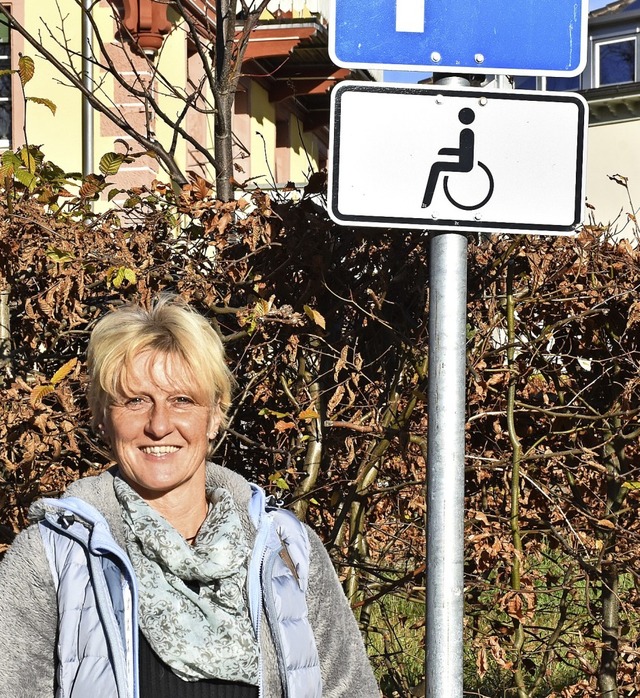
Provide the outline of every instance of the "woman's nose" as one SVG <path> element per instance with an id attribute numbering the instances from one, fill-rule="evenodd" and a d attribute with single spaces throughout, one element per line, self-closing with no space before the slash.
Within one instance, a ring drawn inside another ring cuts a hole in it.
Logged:
<path id="1" fill-rule="evenodd" d="M 172 428 L 170 411 L 169 406 L 162 402 L 154 403 L 149 413 L 149 417 L 147 425 L 147 432 L 157 438 L 159 438 L 171 432 Z"/>

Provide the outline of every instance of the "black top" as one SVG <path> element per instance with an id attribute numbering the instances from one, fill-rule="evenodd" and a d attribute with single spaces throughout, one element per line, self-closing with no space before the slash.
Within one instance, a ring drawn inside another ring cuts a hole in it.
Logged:
<path id="1" fill-rule="evenodd" d="M 182 680 L 155 654 L 141 631 L 139 637 L 139 670 L 140 698 L 258 698 L 258 687 L 242 683 L 233 683 L 221 680 L 211 679 L 205 679 L 191 682 Z"/>

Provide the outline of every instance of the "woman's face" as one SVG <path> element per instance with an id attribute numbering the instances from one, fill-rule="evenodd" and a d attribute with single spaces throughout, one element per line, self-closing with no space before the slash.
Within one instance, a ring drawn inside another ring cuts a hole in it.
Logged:
<path id="1" fill-rule="evenodd" d="M 105 434 L 119 466 L 122 477 L 145 499 L 150 500 L 174 490 L 187 494 L 194 488 L 204 491 L 206 457 L 210 439 L 216 434 L 220 421 L 219 411 L 202 404 L 193 396 L 198 392 L 189 388 L 187 368 L 178 356 L 146 351 L 136 356 L 130 365 L 122 395 L 107 409 Z"/>

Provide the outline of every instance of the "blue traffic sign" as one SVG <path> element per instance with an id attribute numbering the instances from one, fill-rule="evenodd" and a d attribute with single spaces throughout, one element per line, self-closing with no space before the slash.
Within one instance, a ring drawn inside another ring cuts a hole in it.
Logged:
<path id="1" fill-rule="evenodd" d="M 476 73 L 574 76 L 583 71 L 586 61 L 588 0 L 367 0 L 332 0 L 333 12 L 330 24 L 330 53 L 334 63 L 349 68 L 375 68 Z"/>

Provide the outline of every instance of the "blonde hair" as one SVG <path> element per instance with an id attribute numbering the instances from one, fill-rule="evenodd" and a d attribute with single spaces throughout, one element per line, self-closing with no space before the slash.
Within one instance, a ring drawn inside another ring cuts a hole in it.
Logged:
<path id="1" fill-rule="evenodd" d="M 132 361 L 139 354 L 147 351 L 166 356 L 175 356 L 181 360 L 190 374 L 184 377 L 185 383 L 204 404 L 219 411 L 222 425 L 226 424 L 234 380 L 226 364 L 223 344 L 218 334 L 205 318 L 176 296 L 161 294 L 148 310 L 138 305 L 123 306 L 100 319 L 92 331 L 87 352 L 87 362 L 89 378 L 88 399 L 94 429 L 105 420 L 107 407 L 123 395 Z"/>

